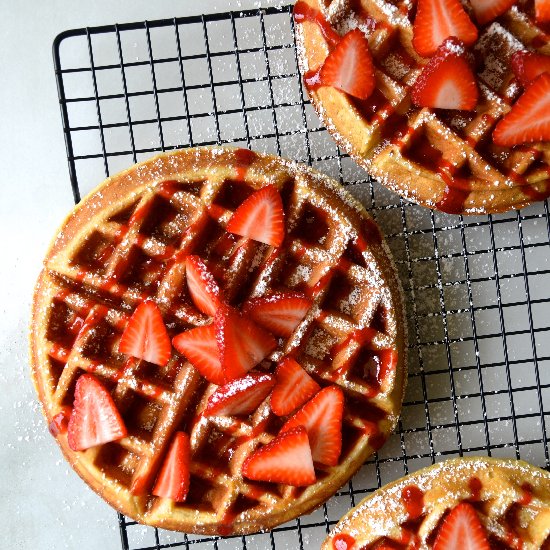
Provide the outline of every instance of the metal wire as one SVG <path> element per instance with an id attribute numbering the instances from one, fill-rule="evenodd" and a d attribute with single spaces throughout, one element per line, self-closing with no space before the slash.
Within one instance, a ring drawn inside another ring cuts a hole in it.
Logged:
<path id="1" fill-rule="evenodd" d="M 161 151 L 194 145 L 236 144 L 301 160 L 337 178 L 370 209 L 382 227 L 393 251 L 406 295 L 409 326 L 409 383 L 398 431 L 346 486 L 317 511 L 266 533 L 244 537 L 200 537 L 143 527 L 119 514 L 122 550 L 177 548 L 210 549 L 301 548 L 318 545 L 341 516 L 369 492 L 398 477 L 448 456 L 475 454 L 524 458 L 543 467 L 550 468 L 547 426 L 550 422 L 550 314 L 550 225 L 547 201 L 521 211 L 496 216 L 462 217 L 431 212 L 404 201 L 375 182 L 338 149 L 319 122 L 306 98 L 297 66 L 292 7 L 283 7 L 72 30 L 56 37 L 53 52 L 72 192 L 76 202 L 106 175 Z"/>

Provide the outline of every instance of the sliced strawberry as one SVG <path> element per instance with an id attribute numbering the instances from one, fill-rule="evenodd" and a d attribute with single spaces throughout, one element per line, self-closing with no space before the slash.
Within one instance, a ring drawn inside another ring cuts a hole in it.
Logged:
<path id="1" fill-rule="evenodd" d="M 429 57 L 436 53 L 439 46 L 449 37 L 456 37 L 468 46 L 472 45 L 477 39 L 478 33 L 477 28 L 470 19 L 459 0 L 418 0 L 416 14 L 413 27 L 413 45 L 418 54 L 425 57 Z"/>
<path id="2" fill-rule="evenodd" d="M 55 438 L 59 435 L 67 432 L 69 420 L 71 415 L 71 408 L 67 406 L 64 406 L 59 413 L 54 416 L 48 426 L 50 432 Z"/>
<path id="3" fill-rule="evenodd" d="M 320 81 L 324 85 L 333 87 L 359 99 L 367 99 L 373 92 L 375 85 L 374 68 L 367 38 L 361 30 L 355 29 L 348 32 L 328 55 L 320 71 Z"/>
<path id="4" fill-rule="evenodd" d="M 186 258 L 186 275 L 188 288 L 192 299 L 197 308 L 203 313 L 213 316 L 220 304 L 220 289 L 214 277 L 202 260 L 197 256 L 191 255 Z"/>
<path id="5" fill-rule="evenodd" d="M 276 247 L 282 244 L 285 233 L 283 204 L 280 194 L 274 185 L 267 185 L 244 200 L 236 210 L 227 224 L 227 231 Z"/>
<path id="6" fill-rule="evenodd" d="M 471 4 L 475 14 L 477 22 L 481 25 L 488 23 L 504 13 L 514 5 L 516 0 L 471 0 Z"/>
<path id="7" fill-rule="evenodd" d="M 73 407 L 68 425 L 68 439 L 69 447 L 74 451 L 82 451 L 95 446 L 121 439 L 128 434 L 123 420 L 109 392 L 94 375 L 86 373 L 80 376 L 76 382 Z"/>
<path id="8" fill-rule="evenodd" d="M 131 317 L 124 331 L 119 344 L 119 352 L 162 366 L 165 366 L 170 358 L 172 350 L 169 337 L 160 310 L 155 302 L 148 300 L 138 306 Z"/>
<path id="9" fill-rule="evenodd" d="M 177 351 L 184 355 L 191 363 L 208 381 L 218 385 L 224 384 L 226 380 L 225 375 L 220 362 L 218 348 L 216 341 L 216 331 L 214 325 L 203 326 L 185 331 L 174 337 L 172 342 Z"/>
<path id="10" fill-rule="evenodd" d="M 280 432 L 284 432 L 297 426 L 304 426 L 307 430 L 314 461 L 329 466 L 337 465 L 341 451 L 342 443 L 342 422 L 344 402 L 344 396 L 342 390 L 336 386 L 330 386 L 323 389 L 308 402 L 290 419 L 284 425 Z"/>
<path id="11" fill-rule="evenodd" d="M 530 85 L 513 106 L 509 113 L 497 124 L 493 133 L 494 144 L 511 147 L 519 144 L 550 140 L 550 73 L 545 73 L 538 76 L 536 80 Z"/>
<path id="12" fill-rule="evenodd" d="M 273 295 L 250 299 L 243 306 L 243 313 L 251 318 L 263 327 L 267 329 L 277 336 L 289 337 L 305 316 L 312 304 L 311 300 L 298 293 L 278 293 Z"/>
<path id="13" fill-rule="evenodd" d="M 226 378 L 226 382 L 242 377 L 251 369 L 259 363 L 272 351 L 276 348 L 277 343 L 273 337 L 234 309 L 226 305 L 221 305 L 215 317 L 216 336 L 221 364 Z"/>
<path id="14" fill-rule="evenodd" d="M 546 72 L 550 72 L 550 56 L 545 55 L 532 52 L 522 51 L 514 53 L 511 59 L 512 68 L 515 74 L 525 88 L 540 75 Z"/>
<path id="15" fill-rule="evenodd" d="M 478 91 L 475 77 L 466 58 L 466 51 L 463 44 L 453 37 L 445 40 L 436 53 L 425 66 L 413 86 L 412 93 L 412 100 L 415 105 L 422 107 L 463 110 L 471 110 L 476 107 L 478 96 Z"/>
<path id="16" fill-rule="evenodd" d="M 285 416 L 293 412 L 300 407 L 322 389 L 301 366 L 292 357 L 285 357 L 278 365 L 275 373 L 277 381 L 272 393 L 270 401 L 271 408 L 274 413 L 279 416 Z"/>
<path id="17" fill-rule="evenodd" d="M 484 529 L 474 508 L 469 503 L 463 502 L 453 508 L 445 519 L 438 532 L 433 548 L 435 550 L 489 550 L 490 546 Z"/>
<path id="18" fill-rule="evenodd" d="M 178 431 L 174 435 L 167 454 L 162 465 L 154 487 L 151 493 L 156 496 L 173 500 L 177 502 L 185 502 L 188 493 L 190 482 L 190 458 L 191 452 L 189 436 L 186 433 Z"/>
<path id="19" fill-rule="evenodd" d="M 250 373 L 244 377 L 234 380 L 220 387 L 210 395 L 207 405 L 204 411 L 204 416 L 233 415 L 246 415 L 256 410 L 260 403 L 264 401 L 275 384 L 275 381 L 270 374 Z"/>
<path id="20" fill-rule="evenodd" d="M 269 443 L 257 450 L 244 461 L 242 468 L 243 475 L 249 479 L 298 486 L 305 486 L 313 484 L 316 479 L 307 432 L 300 426 L 279 435 Z"/>
<path id="21" fill-rule="evenodd" d="M 535 18 L 538 23 L 544 23 L 550 21 L 550 0 L 535 0 Z"/>

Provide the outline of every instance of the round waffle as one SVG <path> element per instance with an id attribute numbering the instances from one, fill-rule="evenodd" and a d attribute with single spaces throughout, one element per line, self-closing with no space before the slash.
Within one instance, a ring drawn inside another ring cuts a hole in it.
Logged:
<path id="1" fill-rule="evenodd" d="M 512 71 L 511 58 L 516 51 L 527 50 L 550 54 L 549 35 L 535 24 L 533 1 L 520 1 L 489 25 L 480 28 L 478 41 L 470 48 L 476 60 L 476 78 L 479 90 L 478 104 L 473 112 L 414 107 L 411 101 L 411 88 L 429 59 L 418 55 L 412 44 L 416 0 L 299 0 L 295 7 L 296 30 L 299 62 L 314 107 L 338 145 L 384 185 L 408 199 L 424 206 L 456 214 L 477 214 L 501 212 L 547 198 L 550 194 L 550 142 L 542 142 L 510 147 L 497 146 L 492 139 L 492 133 L 499 120 L 510 111 L 511 105 L 521 94 L 522 89 Z M 317 80 L 318 72 L 328 55 L 347 31 L 357 26 L 366 34 L 374 64 L 376 87 L 368 99 L 359 100 L 331 86 L 307 85 Z"/>
<path id="2" fill-rule="evenodd" d="M 77 473 L 116 509 L 137 521 L 164 528 L 204 534 L 248 533 L 268 529 L 314 509 L 343 485 L 372 453 L 382 445 L 395 426 L 403 398 L 406 369 L 403 307 L 395 269 L 378 228 L 362 207 L 333 180 L 296 163 L 235 148 L 197 148 L 163 154 L 106 180 L 82 201 L 66 219 L 48 251 L 34 297 L 31 338 L 32 375 L 46 417 L 64 454 Z M 187 291 L 185 259 L 191 253 L 209 264 L 228 303 L 238 309 L 245 300 L 287 291 L 309 297 L 312 306 L 290 337 L 277 339 L 277 349 L 250 372 L 273 373 L 277 362 L 289 355 L 322 387 L 338 385 L 344 396 L 341 455 L 334 466 L 315 465 L 315 482 L 306 487 L 254 481 L 242 476 L 242 464 L 256 450 L 270 443 L 278 434 L 287 418 L 272 414 L 269 395 L 249 414 L 208 416 L 203 414 L 216 385 L 208 382 L 185 357 L 174 350 L 164 368 L 119 353 L 119 342 L 131 315 L 145 299 L 157 303 L 170 337 L 213 321 L 196 308 Z M 128 432 L 121 439 L 74 452 L 64 426 L 75 401 L 75 383 L 83 373 L 91 373 L 108 390 Z M 276 187 L 282 199 L 286 232 L 282 246 L 271 246 L 230 234 L 225 228 L 234 211 L 255 191 L 268 185 Z M 184 502 L 153 496 L 151 489 L 175 433 L 188 433 L 191 451 L 189 492 Z M 372 370 L 373 359 L 389 351 L 394 360 L 382 375 Z"/>
<path id="3" fill-rule="evenodd" d="M 396 550 L 403 548 L 432 548 L 444 523 L 450 512 L 463 502 L 470 503 L 480 520 L 491 548 L 532 550 L 550 548 L 550 473 L 522 461 L 475 457 L 448 460 L 424 469 L 384 486 L 365 499 L 340 520 L 323 544 L 322 550 L 364 550 L 380 548 L 390 548 Z"/>

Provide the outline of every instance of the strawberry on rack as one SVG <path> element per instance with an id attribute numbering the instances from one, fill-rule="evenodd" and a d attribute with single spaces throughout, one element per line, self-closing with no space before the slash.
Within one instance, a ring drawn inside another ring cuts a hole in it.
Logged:
<path id="1" fill-rule="evenodd" d="M 361 30 L 355 29 L 348 32 L 328 55 L 320 71 L 319 76 L 322 85 L 333 87 L 359 99 L 367 99 L 373 92 L 375 85 L 374 68 L 367 38 Z"/>
<path id="2" fill-rule="evenodd" d="M 216 314 L 214 321 L 220 361 L 227 382 L 243 376 L 260 362 L 276 348 L 277 344 L 276 340 L 268 333 L 234 309 L 229 306 L 222 304 Z"/>
<path id="3" fill-rule="evenodd" d="M 279 435 L 268 444 L 258 449 L 245 460 L 242 467 L 242 474 L 249 479 L 298 486 L 304 486 L 311 485 L 316 480 L 313 462 L 307 433 L 304 427 L 300 426 Z"/>
<path id="4" fill-rule="evenodd" d="M 480 521 L 474 508 L 469 503 L 463 502 L 452 509 L 445 519 L 437 535 L 433 548 L 435 550 L 489 550 L 490 546 L 483 526 Z"/>
<path id="5" fill-rule="evenodd" d="M 281 246 L 285 235 L 284 212 L 282 200 L 277 188 L 273 185 L 267 185 L 250 196 L 236 209 L 228 223 L 226 228 L 228 232 L 243 236 L 276 247 Z"/>
<path id="6" fill-rule="evenodd" d="M 312 301 L 301 294 L 292 292 L 286 293 L 279 293 L 252 299 L 243 304 L 243 314 L 250 317 L 256 322 L 277 336 L 289 337 L 298 325 L 301 322 L 312 305 Z"/>
<path id="7" fill-rule="evenodd" d="M 73 451 L 83 451 L 92 447 L 121 439 L 128 434 L 123 420 L 109 392 L 93 374 L 85 373 L 80 376 L 76 382 L 73 407 L 67 428 L 68 444 Z"/>
<path id="8" fill-rule="evenodd" d="M 336 386 L 330 386 L 323 389 L 309 401 L 292 417 L 286 422 L 281 430 L 281 434 L 297 426 L 302 426 L 306 428 L 311 446 L 313 460 L 318 463 L 334 467 L 338 462 L 342 445 L 342 422 L 344 403 L 344 396 L 342 390 Z"/>
<path id="9" fill-rule="evenodd" d="M 416 14 L 413 27 L 413 45 L 418 54 L 425 57 L 429 57 L 436 53 L 439 46 L 449 37 L 456 37 L 469 47 L 477 40 L 478 34 L 477 28 L 472 22 L 459 0 L 418 0 Z"/>
<path id="10" fill-rule="evenodd" d="M 269 394 L 275 384 L 274 378 L 270 374 L 250 373 L 244 377 L 234 380 L 216 389 L 210 396 L 204 411 L 204 416 L 235 415 L 246 415 L 256 410 Z"/>
<path id="11" fill-rule="evenodd" d="M 186 275 L 189 292 L 194 304 L 201 312 L 211 316 L 215 314 L 220 302 L 220 289 L 214 277 L 200 257 L 193 255 L 186 257 Z"/>
<path id="12" fill-rule="evenodd" d="M 471 5 L 475 14 L 476 20 L 480 25 L 484 25 L 492 21 L 510 9 L 514 5 L 516 0 L 470 0 Z"/>
<path id="13" fill-rule="evenodd" d="M 174 435 L 167 454 L 161 467 L 160 471 L 153 489 L 152 494 L 156 496 L 173 500 L 177 502 L 185 502 L 188 493 L 190 482 L 190 458 L 191 452 L 189 436 L 185 432 L 178 431 Z"/>
<path id="14" fill-rule="evenodd" d="M 521 144 L 550 140 L 550 73 L 545 73 L 538 76 L 519 98 L 510 111 L 497 125 L 493 133 L 494 144 L 510 147 Z"/>
<path id="15" fill-rule="evenodd" d="M 128 355 L 162 366 L 166 365 L 170 358 L 172 350 L 169 337 L 160 310 L 155 302 L 151 300 L 147 300 L 138 306 L 131 317 L 124 331 L 119 344 L 119 352 Z"/>
<path id="16" fill-rule="evenodd" d="M 291 414 L 305 403 L 321 390 L 319 384 L 291 357 L 285 357 L 278 365 L 275 372 L 276 380 L 276 384 L 273 390 L 270 400 L 270 405 L 273 412 L 279 416 L 285 416 Z"/>
<path id="17" fill-rule="evenodd" d="M 412 94 L 412 100 L 415 105 L 422 107 L 463 110 L 471 110 L 476 107 L 478 96 L 478 90 L 475 77 L 467 59 L 464 44 L 457 39 L 453 37 L 445 40 L 438 49 L 436 54 L 430 59 L 413 85 Z"/>
<path id="18" fill-rule="evenodd" d="M 540 75 L 546 72 L 550 72 L 550 56 L 526 51 L 515 52 L 511 59 L 511 63 L 514 73 L 524 87 L 526 87 Z"/>
<path id="19" fill-rule="evenodd" d="M 543 23 L 550 22 L 550 0 L 535 0 L 535 18 L 538 23 Z"/>
<path id="20" fill-rule="evenodd" d="M 185 356 L 189 361 L 208 381 L 218 385 L 223 385 L 226 381 L 225 375 L 220 361 L 218 347 L 216 340 L 216 331 L 214 325 L 212 324 L 207 326 L 203 326 L 188 330 L 181 333 L 174 337 L 172 342 L 176 350 Z"/>

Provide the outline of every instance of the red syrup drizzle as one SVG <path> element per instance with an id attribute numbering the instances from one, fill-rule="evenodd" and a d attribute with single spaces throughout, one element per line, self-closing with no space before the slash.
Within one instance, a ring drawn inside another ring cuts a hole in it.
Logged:
<path id="1" fill-rule="evenodd" d="M 521 485 L 522 495 L 520 501 L 519 499 L 519 504 L 526 506 L 530 504 L 532 500 L 533 496 L 533 492 L 532 494 L 533 489 L 531 485 L 526 482 Z"/>
<path id="2" fill-rule="evenodd" d="M 471 500 L 478 501 L 480 500 L 480 496 L 482 485 L 481 481 L 477 477 L 473 477 L 468 481 L 468 485 L 471 495 Z"/>
<path id="3" fill-rule="evenodd" d="M 351 550 L 356 542 L 353 537 L 344 533 L 342 533 L 335 536 L 333 540 L 332 545 L 334 550 Z"/>
<path id="4" fill-rule="evenodd" d="M 235 151 L 235 156 L 237 176 L 237 180 L 244 181 L 249 168 L 251 164 L 255 161 L 257 157 L 256 153 L 248 149 L 241 148 Z"/>
<path id="5" fill-rule="evenodd" d="M 331 48 L 335 47 L 337 45 L 341 38 L 331 26 L 320 11 L 308 5 L 305 1 L 299 0 L 295 5 L 293 13 L 295 22 L 300 23 L 307 21 L 316 23 L 318 25 L 323 36 Z"/>
<path id="6" fill-rule="evenodd" d="M 414 485 L 408 485 L 402 490 L 401 499 L 407 512 L 409 521 L 417 519 L 423 514 L 424 502 L 424 492 Z"/>

